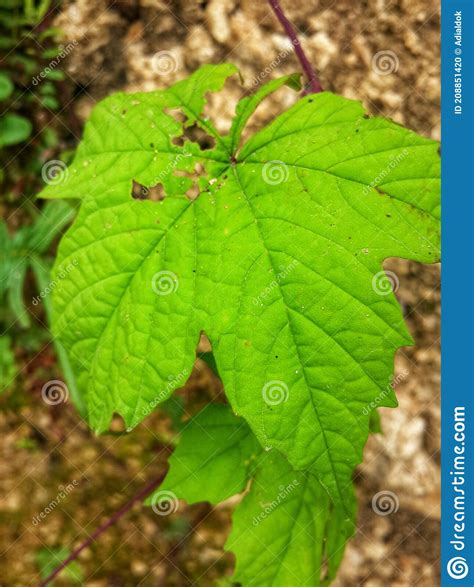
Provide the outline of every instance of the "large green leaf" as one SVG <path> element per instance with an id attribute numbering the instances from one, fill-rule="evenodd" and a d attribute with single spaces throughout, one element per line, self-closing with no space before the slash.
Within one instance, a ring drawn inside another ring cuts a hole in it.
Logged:
<path id="1" fill-rule="evenodd" d="M 75 259 L 78 267 L 59 282 L 54 294 L 55 309 L 54 328 L 70 354 L 81 386 L 87 392 L 90 423 L 98 431 L 106 430 L 115 411 L 132 427 L 184 382 L 191 370 L 200 333 L 204 331 L 211 341 L 217 366 L 234 411 L 245 417 L 262 444 L 282 451 L 295 469 L 312 470 L 334 499 L 350 505 L 350 481 L 353 468 L 360 460 L 369 429 L 370 406 L 396 406 L 396 399 L 387 384 L 392 374 L 394 352 L 411 341 L 395 296 L 388 289 L 382 273 L 383 260 L 395 256 L 428 263 L 439 259 L 439 145 L 388 120 L 368 117 L 361 104 L 327 92 L 303 98 L 238 149 L 241 122 L 223 139 L 203 112 L 206 92 L 219 89 L 235 67 L 206 66 L 168 90 L 148 94 L 114 95 L 95 107 L 75 161 L 59 183 L 46 187 L 43 196 L 81 198 L 80 214 L 60 245 L 56 272 Z M 167 196 L 160 201 L 132 199 L 132 180 L 148 188 L 162 183 Z M 203 150 L 182 134 L 195 124 L 215 141 L 215 148 Z M 194 182 L 200 186 L 199 198 L 184 195 Z M 246 121 L 249 115 L 248 98 L 237 110 Z M 186 124 L 180 122 L 175 109 L 186 115 Z M 268 92 L 261 90 L 253 106 Z"/>

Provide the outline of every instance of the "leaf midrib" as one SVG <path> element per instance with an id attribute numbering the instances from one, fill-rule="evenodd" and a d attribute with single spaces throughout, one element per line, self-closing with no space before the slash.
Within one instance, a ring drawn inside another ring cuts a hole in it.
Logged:
<path id="1" fill-rule="evenodd" d="M 309 391 L 311 388 L 308 381 L 306 373 L 306 369 L 301 357 L 299 347 L 296 342 L 293 330 L 287 303 L 280 282 L 278 286 L 285 310 L 288 325 L 302 370 L 303 375 L 315 416 L 316 416 L 321 433 L 323 439 L 338 495 L 344 508 L 346 507 L 339 484 L 328 442 L 325 429 L 322 424 L 318 410 L 311 393 Z M 269 262 L 274 274 L 276 274 L 276 270 L 265 241 L 258 222 L 258 218 L 242 184 L 236 167 L 233 168 L 234 176 L 241 192 L 255 220 L 255 224 L 261 241 L 268 258 Z"/>

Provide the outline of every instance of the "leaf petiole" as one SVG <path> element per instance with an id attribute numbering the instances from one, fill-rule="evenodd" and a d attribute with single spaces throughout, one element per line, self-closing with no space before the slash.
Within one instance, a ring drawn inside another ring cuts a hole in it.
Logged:
<path id="1" fill-rule="evenodd" d="M 304 90 L 303 95 L 322 92 L 323 90 L 322 86 L 302 47 L 295 30 L 293 26 L 284 13 L 282 8 L 278 0 L 269 0 L 269 3 L 278 19 L 283 27 L 293 46 L 296 55 L 308 80 L 308 85 Z"/>

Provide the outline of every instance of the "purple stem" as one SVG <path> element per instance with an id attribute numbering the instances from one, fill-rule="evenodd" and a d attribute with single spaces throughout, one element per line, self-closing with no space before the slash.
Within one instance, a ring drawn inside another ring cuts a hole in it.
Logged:
<path id="1" fill-rule="evenodd" d="M 306 56 L 293 26 L 284 13 L 278 0 L 268 0 L 276 16 L 283 27 L 293 46 L 295 52 L 300 62 L 304 72 L 308 80 L 308 87 L 305 89 L 304 94 L 313 93 L 318 93 L 324 91 L 317 77 L 315 72 Z"/>
<path id="2" fill-rule="evenodd" d="M 136 493 L 133 497 L 111 516 L 105 522 L 95 529 L 93 533 L 75 549 L 71 553 L 68 557 L 57 566 L 39 585 L 39 587 L 45 587 L 68 565 L 77 558 L 82 551 L 89 546 L 104 532 L 113 525 L 132 508 L 135 503 L 142 500 L 161 484 L 166 474 L 166 470 L 164 473 Z"/>

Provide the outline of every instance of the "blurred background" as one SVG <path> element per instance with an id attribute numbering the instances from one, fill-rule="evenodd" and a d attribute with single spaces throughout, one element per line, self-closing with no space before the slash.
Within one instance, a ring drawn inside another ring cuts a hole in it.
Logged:
<path id="1" fill-rule="evenodd" d="M 34 198 L 46 181 L 54 181 L 55 173 L 69 163 L 80 139 L 84 122 L 96 102 L 114 91 L 147 91 L 168 86 L 205 63 L 234 62 L 240 69 L 247 91 L 271 78 L 300 69 L 288 41 L 265 0 L 78 0 L 74 1 L 2 0 L 0 11 L 0 207 L 2 218 L 0 225 L 0 429 L 1 433 L 0 492 L 0 584 L 7 587 L 33 585 L 148 482 L 160 475 L 175 440 L 175 427 L 212 398 L 223 397 L 220 382 L 200 359 L 187 386 L 129 435 L 118 421 L 111 432 L 97 438 L 88 429 L 74 405 L 75 385 L 65 354 L 48 330 L 51 287 L 49 272 L 59 237 L 75 216 L 74 206 L 59 202 L 45 204 Z M 347 549 L 336 586 L 432 586 L 438 584 L 439 497 L 439 268 L 390 259 L 385 266 L 394 273 L 394 286 L 417 346 L 398 351 L 394 383 L 401 407 L 381 410 L 383 433 L 371 436 L 355 480 L 360 506 L 357 534 Z M 426 136 L 439 140 L 439 9 L 431 0 L 307 0 L 299 2 L 281 0 L 325 89 L 362 101 L 371 113 L 384 115 Z M 118 586 L 147 585 L 231 585 L 232 556 L 222 551 L 230 526 L 232 500 L 213 509 L 206 504 L 190 507 L 182 503 L 176 513 L 165 518 L 138 504 L 59 576 L 55 585 Z M 244 93 L 238 80 L 231 80 L 222 93 L 209 102 L 218 130 L 227 131 L 237 99 Z M 291 89 L 283 89 L 264 103 L 251 121 L 250 132 L 271 119 L 298 99 Z M 44 386 L 53 386 L 58 394 L 45 400 Z"/>

